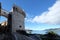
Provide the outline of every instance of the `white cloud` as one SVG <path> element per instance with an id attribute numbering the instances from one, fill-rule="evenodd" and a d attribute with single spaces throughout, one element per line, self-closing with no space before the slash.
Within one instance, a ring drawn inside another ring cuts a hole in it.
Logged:
<path id="1" fill-rule="evenodd" d="M 43 23 L 54 24 L 60 24 L 60 0 L 57 0 L 54 4 L 53 6 L 49 7 L 47 11 L 43 12 L 42 15 L 38 16 L 35 16 L 35 17 L 28 20 L 27 21 L 39 23 Z"/>

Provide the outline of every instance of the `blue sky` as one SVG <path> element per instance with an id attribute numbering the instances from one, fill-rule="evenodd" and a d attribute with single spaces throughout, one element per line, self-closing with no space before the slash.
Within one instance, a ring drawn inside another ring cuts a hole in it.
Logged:
<path id="1" fill-rule="evenodd" d="M 42 18 L 42 16 L 41 15 L 45 13 L 45 14 L 49 14 L 49 12 L 51 12 L 50 9 L 52 10 L 54 6 L 54 4 L 58 4 L 56 3 L 57 0 L 0 0 L 1 3 L 2 3 L 2 8 L 8 11 L 10 11 L 12 8 L 14 3 L 15 4 L 20 7 L 25 11 L 26 14 L 25 26 L 27 29 L 32 29 L 32 30 L 44 30 L 44 29 L 50 29 L 50 28 L 60 28 L 60 23 L 57 22 L 58 20 L 56 19 L 57 21 L 53 21 L 54 22 L 50 21 L 51 20 L 51 17 L 48 16 L 46 16 L 50 18 L 47 18 L 47 20 L 44 18 L 45 16 L 43 17 L 43 19 L 45 19 L 43 22 L 41 18 Z M 4 17 L 1 18 L 0 22 L 2 22 L 2 21 L 7 20 Z M 55 15 L 52 20 L 54 19 Z M 59 19 L 59 22 L 60 22 L 60 19 Z M 53 12 L 52 14 L 55 13 Z M 47 13 L 45 13 L 46 11 Z M 50 19 L 48 20 L 48 19 Z M 32 21 L 34 21 L 32 22 Z M 46 21 L 48 21 L 46 22 Z M 50 7 L 51 7 L 51 8 Z M 50 9 L 49 9 L 50 8 Z M 54 10 L 53 10 L 54 11 Z M 40 17 L 41 16 L 41 17 Z M 59 16 L 60 17 L 60 16 Z M 41 21 L 40 21 L 41 20 Z M 46 21 L 45 21 L 46 20 Z M 55 24 L 56 23 L 56 24 Z"/>

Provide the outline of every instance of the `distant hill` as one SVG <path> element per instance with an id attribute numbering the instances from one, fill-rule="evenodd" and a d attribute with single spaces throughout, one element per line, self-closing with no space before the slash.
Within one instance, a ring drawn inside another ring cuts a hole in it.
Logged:
<path id="1" fill-rule="evenodd" d="M 50 31 L 52 31 L 59 35 L 60 35 L 60 28 L 53 28 L 55 29 L 51 29 L 39 30 L 32 30 L 32 32 L 30 33 L 35 34 L 45 34 Z"/>
<path id="2" fill-rule="evenodd" d="M 44 31 L 50 32 L 48 31 L 52 31 L 59 35 L 60 35 L 60 28 L 56 28 L 54 29 L 47 29 Z"/>

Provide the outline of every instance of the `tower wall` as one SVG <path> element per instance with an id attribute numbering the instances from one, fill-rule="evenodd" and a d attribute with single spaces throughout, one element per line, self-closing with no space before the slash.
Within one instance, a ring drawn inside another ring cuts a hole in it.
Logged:
<path id="1" fill-rule="evenodd" d="M 12 18 L 12 31 L 15 32 L 17 31 L 15 30 L 24 30 L 25 29 L 24 25 L 24 21 L 25 15 L 24 17 L 23 12 L 20 11 L 19 13 L 19 9 L 15 7 L 13 7 Z"/>
<path id="2" fill-rule="evenodd" d="M 9 12 L 8 17 L 8 24 L 7 28 L 9 33 L 13 32 L 12 31 L 12 16 Z"/>

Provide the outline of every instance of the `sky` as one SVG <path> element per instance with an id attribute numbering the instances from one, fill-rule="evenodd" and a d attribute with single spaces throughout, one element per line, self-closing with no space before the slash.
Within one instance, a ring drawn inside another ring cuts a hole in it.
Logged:
<path id="1" fill-rule="evenodd" d="M 0 1 L 2 4 L 2 8 L 9 12 L 12 8 L 14 4 L 15 4 L 21 8 L 23 9 L 26 14 L 25 23 L 25 27 L 26 29 L 35 30 L 42 30 L 54 28 L 60 28 L 60 0 L 0 0 Z M 2 22 L 6 20 L 6 18 L 1 16 L 0 17 L 0 22 Z"/>

